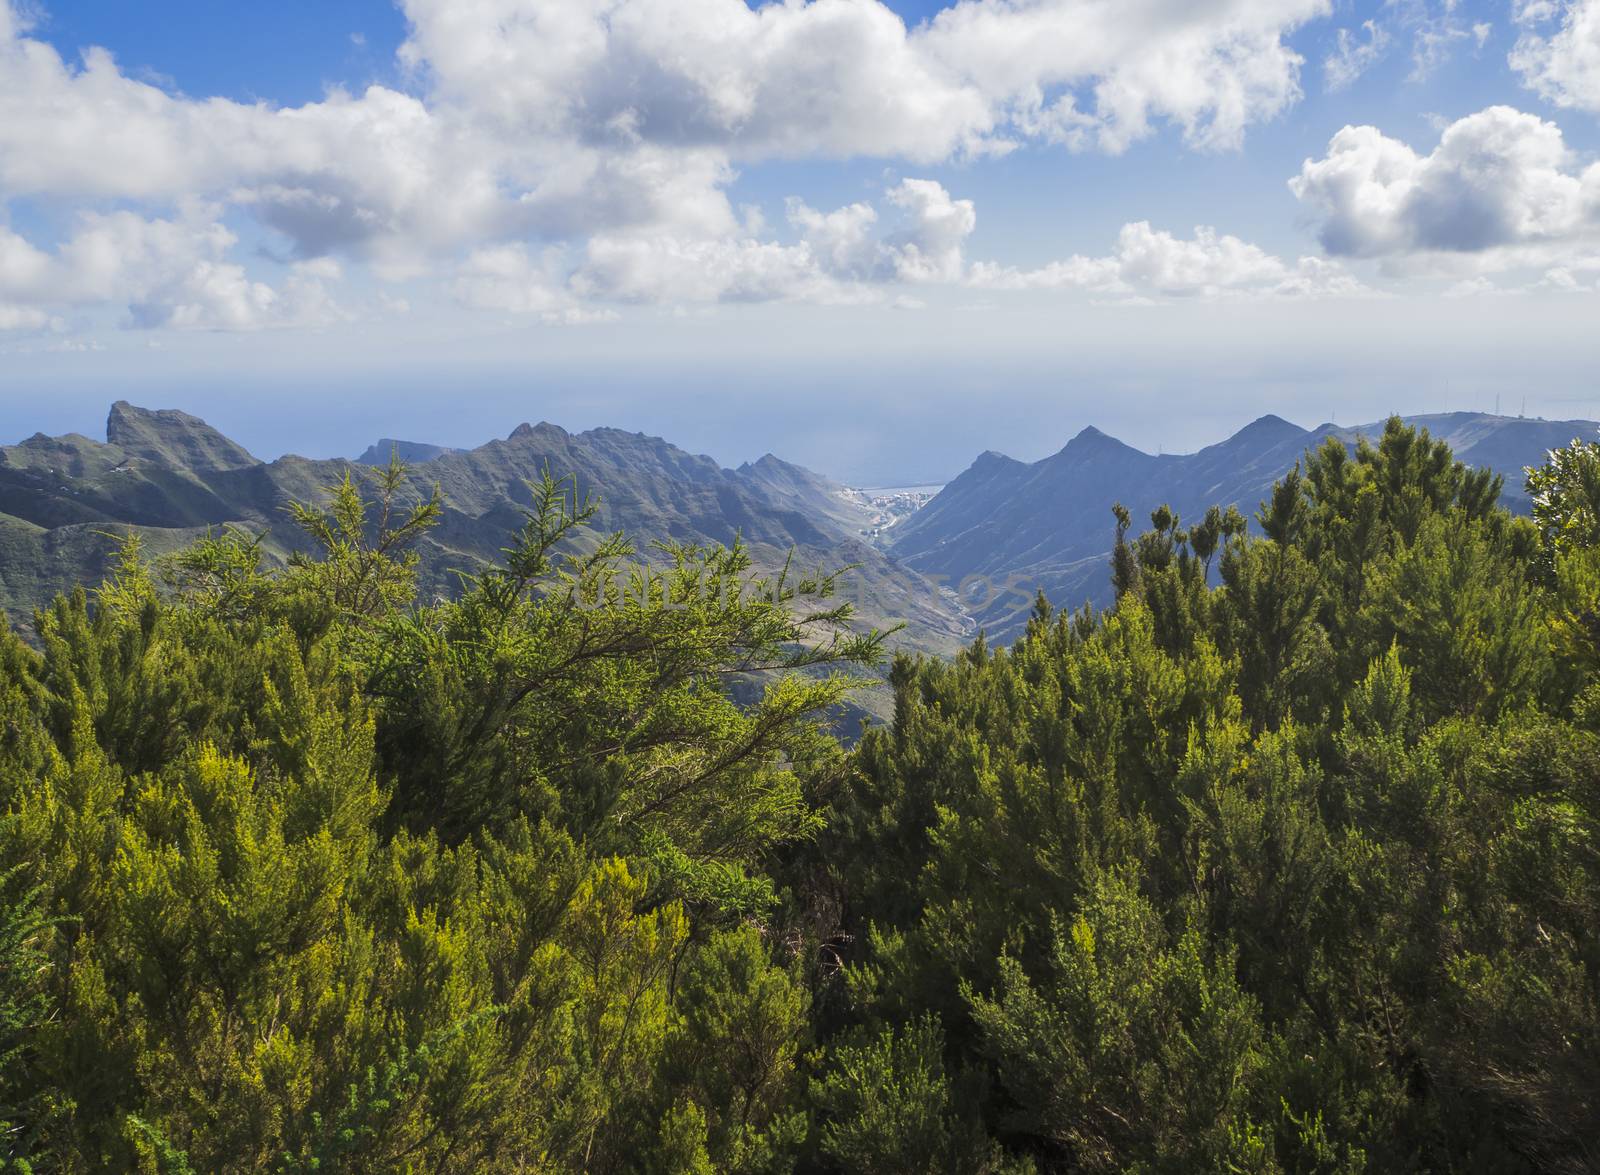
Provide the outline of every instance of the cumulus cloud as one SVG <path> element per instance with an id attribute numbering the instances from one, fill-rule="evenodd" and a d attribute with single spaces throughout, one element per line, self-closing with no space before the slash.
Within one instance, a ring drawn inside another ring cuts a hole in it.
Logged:
<path id="1" fill-rule="evenodd" d="M 827 214 L 816 211 L 795 197 L 788 202 L 788 221 L 800 234 L 812 262 L 825 276 L 842 281 L 869 282 L 948 283 L 960 280 L 965 267 L 964 246 L 977 224 L 975 205 L 969 199 L 956 199 L 936 180 L 906 179 L 885 192 L 887 201 L 898 213 L 900 224 L 887 233 L 880 232 L 878 210 L 868 203 L 856 203 Z"/>
<path id="2" fill-rule="evenodd" d="M 30 32 L 14 0 L 0 0 L 0 201 L 26 196 L 99 209 L 125 208 L 148 224 L 171 223 L 180 205 L 200 201 L 219 208 L 218 221 L 249 214 L 270 232 L 269 254 L 289 269 L 265 284 L 213 237 L 178 281 L 166 267 L 141 282 L 160 297 L 129 297 L 132 319 L 145 324 L 251 324 L 294 317 L 285 307 L 315 301 L 304 263 L 332 256 L 366 265 L 385 281 L 438 272 L 467 305 L 519 304 L 516 279 L 483 270 L 515 257 L 502 249 L 564 242 L 585 258 L 576 288 L 634 298 L 681 287 L 720 297 L 839 296 L 840 289 L 890 280 L 918 283 L 958 280 L 974 218 L 971 204 L 909 181 L 889 194 L 888 210 L 907 223 L 887 234 L 858 222 L 859 207 L 797 229 L 798 244 L 762 240 L 732 211 L 726 193 L 740 163 L 761 159 L 870 156 L 919 163 L 1008 151 L 1026 140 L 1116 151 L 1170 123 L 1196 148 L 1235 147 L 1250 125 L 1279 114 L 1299 97 L 1301 61 L 1286 37 L 1328 11 L 1330 0 L 1125 0 L 962 0 L 912 28 L 880 0 L 795 0 L 755 6 L 736 0 L 401 0 L 410 30 L 401 54 L 412 90 L 375 86 L 292 107 L 182 96 L 129 72 L 102 48 L 70 61 Z M 667 277 L 659 265 L 709 266 L 712 277 Z"/>
<path id="3" fill-rule="evenodd" d="M 751 7 L 740 0 L 404 0 L 412 29 L 401 55 L 428 84 L 425 99 L 377 86 L 292 108 L 178 97 L 126 75 L 108 52 L 91 48 L 76 67 L 23 33 L 10 6 L 0 27 L 0 190 L 153 198 L 241 187 L 307 253 L 395 234 L 445 241 L 534 204 L 560 205 L 562 191 L 625 183 L 631 166 L 653 180 L 676 167 L 678 151 L 710 150 L 715 158 L 693 170 L 700 185 L 725 183 L 727 160 L 769 157 L 878 155 L 926 162 L 1009 146 L 1018 137 L 1063 137 L 1120 148 L 1167 118 L 1204 146 L 1235 144 L 1249 123 L 1276 115 L 1298 96 L 1299 58 L 1283 43 L 1287 33 L 1326 10 L 1327 0 L 1132 0 L 1116 7 L 1082 0 L 965 0 L 911 31 L 879 0 L 817 0 Z M 642 146 L 668 154 L 634 156 Z"/>
<path id="4" fill-rule="evenodd" d="M 83 215 L 75 233 L 52 252 L 39 249 L 15 233 L 0 227 L 0 304 L 33 308 L 32 315 L 17 315 L 24 323 L 50 307 L 122 306 L 128 326 L 245 330 L 281 325 L 322 325 L 340 317 L 324 283 L 333 275 L 327 264 L 293 268 L 280 289 L 249 279 L 242 267 L 225 259 L 236 238 L 224 225 L 199 218 L 173 220 L 146 219 L 130 212 Z"/>
<path id="5" fill-rule="evenodd" d="M 820 268 L 839 279 L 863 281 L 882 280 L 884 253 L 876 234 L 879 213 L 871 204 L 861 201 L 825 214 L 811 208 L 796 196 L 787 201 L 788 222 L 797 230 Z"/>
<path id="6" fill-rule="evenodd" d="M 585 262 L 573 277 L 573 287 L 581 296 L 629 302 L 749 302 L 800 300 L 828 303 L 859 301 L 868 297 L 831 279 L 818 266 L 808 247 L 746 239 L 691 239 L 643 236 L 598 236 L 588 241 Z"/>
<path id="7" fill-rule="evenodd" d="M 264 224 L 284 234 L 296 256 L 307 257 L 338 250 L 383 261 L 469 240 L 509 216 L 509 207 L 472 134 L 464 128 L 445 130 L 418 99 L 376 86 L 357 97 L 337 92 L 324 101 L 292 109 L 180 98 L 125 75 L 105 50 L 90 49 L 79 67 L 70 66 L 42 41 L 0 38 L 0 194 L 167 203 L 195 197 L 222 199 L 252 207 Z"/>
<path id="8" fill-rule="evenodd" d="M 961 280 L 965 269 L 964 244 L 976 225 L 976 212 L 971 200 L 953 198 L 936 180 L 905 179 L 884 193 L 893 213 L 886 223 L 876 207 L 863 201 L 824 214 L 793 198 L 788 203 L 788 220 L 799 239 L 792 244 L 760 240 L 748 235 L 717 238 L 688 238 L 660 233 L 602 234 L 588 240 L 585 260 L 572 279 L 572 288 L 582 296 L 636 302 L 738 302 L 801 300 L 824 303 L 856 303 L 881 299 L 874 287 L 890 283 L 953 283 Z"/>
<path id="9" fill-rule="evenodd" d="M 622 143 L 604 149 L 574 141 L 538 139 L 486 125 L 475 111 L 449 108 L 380 86 L 291 108 L 179 97 L 127 75 L 105 50 L 89 49 L 79 64 L 68 64 L 51 46 L 23 35 L 6 0 L 0 1 L 9 23 L 0 25 L 0 199 L 19 196 L 140 203 L 160 208 L 198 198 L 239 206 L 284 238 L 288 260 L 341 254 L 373 265 L 383 278 L 397 279 L 423 272 L 441 258 L 513 235 L 573 235 L 599 228 L 647 225 L 701 233 L 725 232 L 734 222 L 722 189 L 734 175 L 725 154 Z"/>
<path id="10" fill-rule="evenodd" d="M 831 0 L 750 7 L 741 0 L 555 0 L 533 5 L 517 0 L 405 0 L 413 31 L 401 56 L 428 73 L 442 102 L 508 130 L 599 144 L 644 142 L 676 146 L 721 146 L 741 155 L 892 154 L 923 160 L 937 159 L 990 133 L 995 121 L 982 92 L 913 48 L 901 19 L 876 0 Z"/>
<path id="11" fill-rule="evenodd" d="M 613 320 L 616 312 L 582 306 L 565 287 L 565 272 L 556 250 L 548 250 L 543 257 L 535 258 L 523 243 L 518 242 L 475 250 L 465 259 L 449 288 L 459 302 L 473 308 L 536 317 L 547 324 L 573 325 Z M 410 309 L 403 304 L 393 308 L 402 313 Z"/>
<path id="12" fill-rule="evenodd" d="M 1600 113 L 1600 0 L 1517 0 L 1515 14 L 1522 31 L 1510 55 L 1510 63 L 1530 88 L 1555 105 Z"/>
<path id="13" fill-rule="evenodd" d="M 959 279 L 964 266 L 963 245 L 976 226 L 976 214 L 972 200 L 953 199 L 938 182 L 922 179 L 907 179 L 888 192 L 888 199 L 908 214 L 910 222 L 907 228 L 890 239 L 886 246 L 896 277 L 909 282 L 951 282 Z"/>
<path id="14" fill-rule="evenodd" d="M 568 300 L 559 277 L 552 274 L 549 262 L 535 261 L 524 244 L 512 243 L 475 250 L 465 259 L 451 287 L 457 299 L 468 306 L 517 314 L 552 314 L 564 309 Z"/>
<path id="15" fill-rule="evenodd" d="M 1125 224 L 1111 253 L 1104 256 L 1075 256 L 1030 269 L 967 262 L 965 245 L 977 222 L 972 201 L 954 198 L 937 181 L 910 179 L 885 192 L 888 216 L 869 203 L 856 203 L 826 214 L 791 200 L 788 219 L 799 240 L 786 244 L 743 238 L 688 240 L 644 234 L 595 237 L 570 285 L 582 297 L 622 301 L 694 303 L 788 300 L 841 304 L 879 302 L 898 308 L 923 308 L 925 301 L 891 289 L 905 284 L 963 286 L 997 290 L 1074 290 L 1112 301 L 1237 297 L 1358 297 L 1374 293 L 1337 261 L 1307 256 L 1289 263 L 1246 241 L 1199 226 L 1187 240 L 1143 222 Z M 542 299 L 558 296 L 546 276 L 534 281 Z M 524 273 L 520 253 L 512 269 Z M 488 303 L 505 307 L 509 298 Z M 527 309 L 545 309 L 542 300 Z"/>
<path id="16" fill-rule="evenodd" d="M 896 303 L 908 285 L 1078 289 L 1098 297 L 1354 296 L 1368 292 L 1341 259 L 1469 259 L 1473 265 L 1555 267 L 1598 233 L 1600 169 L 1578 163 L 1553 124 L 1502 106 L 1457 121 L 1426 154 L 1371 127 L 1345 127 L 1290 185 L 1316 220 L 1327 258 L 1283 258 L 1205 227 L 1186 237 L 1130 222 L 1110 251 L 1022 269 L 969 262 L 977 210 L 930 179 L 902 179 L 876 197 L 824 212 L 795 197 L 774 231 L 727 199 L 741 163 L 871 156 L 914 165 L 1005 152 L 1025 143 L 1117 152 L 1168 125 L 1196 149 L 1229 148 L 1300 98 L 1303 62 L 1288 37 L 1331 11 L 1331 0 L 960 0 L 912 27 L 878 0 L 404 0 L 406 88 L 374 86 L 294 107 L 187 97 L 136 77 L 102 49 L 69 61 L 29 31 L 14 0 L 0 0 L 0 225 L 6 199 L 29 196 L 84 210 L 66 240 L 45 245 L 0 228 L 0 330 L 48 330 L 64 312 L 115 306 L 124 325 L 220 330 L 333 322 L 343 314 L 332 293 L 350 264 L 390 281 L 429 275 L 462 307 L 558 322 L 590 321 L 609 303 L 784 301 Z M 1513 0 L 1521 32 L 1511 61 L 1530 87 L 1557 104 L 1600 110 L 1600 0 Z M 1487 34 L 1454 0 L 1388 0 L 1375 19 L 1340 30 L 1321 68 L 1328 89 L 1345 87 L 1409 35 L 1417 73 Z M 248 218 L 265 228 L 267 261 L 237 255 Z"/>
<path id="17" fill-rule="evenodd" d="M 1486 265 L 1524 264 L 1593 237 L 1600 228 L 1600 164 L 1580 170 L 1557 125 L 1506 106 L 1494 106 L 1447 126 L 1436 148 L 1426 156 L 1371 126 L 1345 127 L 1334 136 L 1324 157 L 1305 161 L 1290 190 L 1320 217 L 1320 239 L 1327 252 L 1336 256 L 1382 258 L 1435 255 L 1469 256 Z"/>
<path id="18" fill-rule="evenodd" d="M 1142 221 L 1123 226 L 1115 249 L 1107 256 L 1090 257 L 1078 255 L 1035 269 L 1025 270 L 982 263 L 973 266 L 969 281 L 976 286 L 995 289 L 1079 289 L 1124 299 L 1215 297 L 1246 295 L 1274 295 L 1307 297 L 1360 296 L 1371 292 L 1338 263 L 1307 256 L 1292 265 L 1250 243 L 1203 226 L 1195 228 L 1193 237 L 1185 240 Z"/>
<path id="19" fill-rule="evenodd" d="M 1116 151 L 1149 134 L 1156 119 L 1178 124 L 1191 144 L 1212 148 L 1238 145 L 1248 124 L 1279 114 L 1298 98 L 1301 58 L 1286 44 L 1287 33 L 1330 11 L 1324 0 L 1218 0 L 1200 5 L 1177 0 L 1130 0 L 1116 5 L 1070 0 L 962 0 L 910 34 L 910 44 L 984 93 L 1010 133 Z"/>
<path id="20" fill-rule="evenodd" d="M 1286 34 L 1328 10 L 1327 0 L 1129 0 L 1115 6 L 1086 0 L 963 0 L 912 29 L 879 0 L 818 0 L 751 6 L 741 0 L 472 0 L 402 0 L 413 31 L 401 55 L 433 79 L 441 99 L 525 134 L 571 135 L 590 142 L 642 141 L 664 144 L 720 145 L 739 157 L 882 155 L 929 163 L 955 153 L 1005 149 L 1013 136 L 1058 138 L 1117 149 L 1149 132 L 1155 120 L 1173 120 L 1196 143 L 1212 146 L 1235 144 L 1249 123 L 1277 114 L 1298 96 L 1299 58 L 1285 43 Z"/>

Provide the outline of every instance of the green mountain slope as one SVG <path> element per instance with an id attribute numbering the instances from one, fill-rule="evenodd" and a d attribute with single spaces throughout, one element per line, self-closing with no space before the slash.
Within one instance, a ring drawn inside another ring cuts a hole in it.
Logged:
<path id="1" fill-rule="evenodd" d="M 280 559 L 303 540 L 287 518 L 291 501 L 317 501 L 347 472 L 368 476 L 367 462 L 385 461 L 389 450 L 411 458 L 411 492 L 422 496 L 438 485 L 446 502 L 442 520 L 419 549 L 421 590 L 436 595 L 454 594 L 461 577 L 499 559 L 533 498 L 528 485 L 548 469 L 556 477 L 576 476 L 580 491 L 600 499 L 599 531 L 622 531 L 641 545 L 639 559 L 658 560 L 652 541 L 727 545 L 742 536 L 761 571 L 776 572 L 792 557 L 796 571 L 861 564 L 846 582 L 864 623 L 885 626 L 905 620 L 904 647 L 943 652 L 956 648 L 971 626 L 932 586 L 862 540 L 858 516 L 835 483 L 773 458 L 733 471 L 656 438 L 609 428 L 574 434 L 551 424 L 521 425 L 506 437 L 467 451 L 381 440 L 356 462 L 287 456 L 265 463 L 193 416 L 118 403 L 111 410 L 105 442 L 77 435 L 32 438 L 0 450 L 0 600 L 14 623 L 26 627 L 33 610 L 70 582 L 96 582 L 122 535 L 137 528 L 158 551 L 177 547 L 208 527 L 235 525 L 266 534 L 267 551 Z"/>

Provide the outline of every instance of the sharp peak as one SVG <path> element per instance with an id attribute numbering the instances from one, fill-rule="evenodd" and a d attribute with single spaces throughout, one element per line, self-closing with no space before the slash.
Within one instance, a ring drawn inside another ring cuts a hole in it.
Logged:
<path id="1" fill-rule="evenodd" d="M 157 423 L 163 422 L 202 426 L 210 428 L 203 419 L 177 409 L 151 409 L 136 405 L 126 400 L 116 400 L 110 407 L 107 419 L 107 429 L 108 441 L 113 432 L 140 422 Z"/>
<path id="2" fill-rule="evenodd" d="M 753 461 L 744 462 L 739 468 L 746 470 L 765 469 L 777 468 L 787 470 L 801 470 L 805 468 L 784 459 L 769 451 Z"/>
<path id="3" fill-rule="evenodd" d="M 1082 428 L 1059 452 L 1057 456 L 1065 454 L 1080 455 L 1085 453 L 1108 452 L 1118 452 L 1139 453 L 1140 451 L 1092 425 Z"/>
<path id="4" fill-rule="evenodd" d="M 1255 431 L 1260 431 L 1269 429 L 1281 431 L 1290 431 L 1302 434 L 1308 430 L 1274 413 L 1267 413 L 1260 416 L 1239 430 L 1235 435 L 1241 435 Z"/>
<path id="5" fill-rule="evenodd" d="M 201 418 L 176 409 L 147 410 L 123 399 L 113 402 L 107 417 L 106 443 L 126 449 L 130 455 L 150 460 L 176 462 L 197 471 L 220 471 L 260 464 L 250 453 Z"/>
<path id="6" fill-rule="evenodd" d="M 1027 464 L 997 450 L 990 449 L 982 452 L 959 477 L 987 478 L 1003 476 L 1010 471 L 1027 469 Z"/>
<path id="7" fill-rule="evenodd" d="M 1091 424 L 1083 427 L 1069 442 L 1076 441 L 1110 441 L 1120 445 L 1126 443 L 1099 428 Z"/>

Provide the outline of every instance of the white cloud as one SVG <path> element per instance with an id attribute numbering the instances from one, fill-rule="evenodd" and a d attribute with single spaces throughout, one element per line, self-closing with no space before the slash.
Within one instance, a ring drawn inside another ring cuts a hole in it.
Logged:
<path id="1" fill-rule="evenodd" d="M 1338 29 L 1336 41 L 1337 48 L 1324 62 L 1324 75 L 1327 88 L 1331 91 L 1336 91 L 1347 87 L 1375 64 L 1384 55 L 1390 40 L 1388 32 L 1374 20 L 1366 20 L 1361 26 L 1362 37 L 1348 28 Z"/>
<path id="2" fill-rule="evenodd" d="M 640 142 L 679 147 L 720 146 L 738 155 L 893 154 L 925 161 L 940 158 L 990 132 L 995 119 L 984 96 L 962 79 L 915 51 L 899 18 L 881 3 L 844 0 L 766 5 L 754 10 L 741 0 L 553 0 L 534 5 L 514 0 L 407 0 L 404 6 L 414 28 L 402 55 L 427 69 L 441 100 L 507 130 L 596 143 Z"/>
<path id="3" fill-rule="evenodd" d="M 1458 45 L 1470 42 L 1477 50 L 1482 48 L 1492 31 L 1492 26 L 1485 22 L 1468 23 L 1462 10 L 1461 0 L 1385 0 L 1385 7 L 1394 23 L 1411 35 L 1412 81 L 1423 81 L 1448 62 Z"/>
<path id="4" fill-rule="evenodd" d="M 1600 0 L 1517 0 L 1516 17 L 1523 30 L 1510 55 L 1510 65 L 1522 76 L 1524 83 L 1545 99 L 1559 106 L 1600 112 Z"/>
<path id="5" fill-rule="evenodd" d="M 1472 258 L 1475 265 L 1502 266 L 1525 264 L 1543 254 L 1554 255 L 1600 231 L 1600 164 L 1580 172 L 1556 125 L 1508 107 L 1495 106 L 1448 125 L 1432 153 L 1425 155 L 1369 126 L 1345 127 L 1334 136 L 1324 158 L 1306 161 L 1290 189 L 1321 218 L 1320 239 L 1328 253 L 1338 256 L 1399 258 L 1413 256 Z"/>
<path id="6" fill-rule="evenodd" d="M 1134 0 L 1114 6 L 1083 0 L 965 0 L 913 31 L 878 0 L 820 0 L 751 6 L 735 0 L 406 0 L 413 31 L 401 55 L 429 85 L 426 101 L 379 86 L 288 109 L 176 97 L 124 74 L 108 52 L 92 48 L 75 68 L 44 43 L 24 37 L 9 6 L 0 33 L 0 182 L 7 190 L 154 197 L 239 185 L 257 189 L 286 222 L 311 218 L 304 244 L 315 246 L 338 225 L 359 237 L 393 221 L 418 222 L 445 236 L 455 224 L 493 213 L 504 197 L 535 191 L 575 153 L 577 174 L 606 175 L 583 150 L 624 156 L 637 146 L 721 151 L 727 157 L 876 155 L 926 161 L 1005 146 L 1010 137 L 1060 126 L 1044 113 L 1062 102 L 1086 101 L 1085 124 L 1115 149 L 1169 118 L 1206 146 L 1236 143 L 1248 123 L 1276 115 L 1297 96 L 1299 61 L 1282 37 L 1326 10 L 1326 0 Z M 429 178 L 449 177 L 452 213 L 426 199 Z"/>
<path id="7" fill-rule="evenodd" d="M 1581 266 L 1559 266 L 1548 269 L 1533 287 L 1538 290 L 1545 290 L 1561 293 L 1591 293 L 1600 291 L 1600 280 L 1596 280 L 1592 272 L 1584 273 Z"/>
<path id="8" fill-rule="evenodd" d="M 1196 228 L 1193 240 L 1183 241 L 1168 233 L 1153 231 L 1147 222 L 1125 226 L 1119 238 L 1117 254 L 1120 279 L 1133 286 L 1165 294 L 1189 294 L 1213 289 L 1257 285 L 1278 280 L 1283 274 L 1282 263 L 1256 246 L 1232 236 L 1216 234 L 1211 228 Z"/>
<path id="9" fill-rule="evenodd" d="M 23 32 L 6 0 L 0 4 L 0 192 L 159 201 L 194 195 L 246 202 L 303 257 L 338 250 L 403 268 L 431 251 L 475 244 L 508 232 L 580 233 L 729 216 L 722 194 L 735 159 L 868 155 L 923 161 L 1006 148 L 1020 136 L 1121 148 L 1169 119 L 1199 146 L 1233 146 L 1250 123 L 1278 114 L 1298 96 L 1299 60 L 1282 38 L 1325 10 L 1327 0 L 1132 0 L 1116 7 L 1088 0 L 965 0 L 912 31 L 879 0 L 797 0 L 755 8 L 732 0 L 406 0 L 413 31 L 401 54 L 427 85 L 423 98 L 379 86 L 292 108 L 180 97 L 127 75 L 107 51 L 90 48 L 77 66 Z"/>
<path id="10" fill-rule="evenodd" d="M 985 262 L 974 263 L 969 276 L 969 283 L 980 288 L 1015 290 L 1079 288 L 1103 292 L 1119 292 L 1125 288 L 1120 277 L 1120 267 L 1117 257 L 1089 257 L 1075 255 L 1065 260 L 1052 261 L 1038 268 L 1022 269 Z"/>
<path id="11" fill-rule="evenodd" d="M 566 268 L 558 250 L 549 250 L 536 258 L 521 241 L 474 250 L 463 262 L 448 289 L 458 302 L 470 308 L 533 317 L 548 325 L 579 325 L 616 319 L 615 311 L 582 306 L 566 287 Z"/>
<path id="12" fill-rule="evenodd" d="M 796 197 L 791 197 L 787 203 L 788 221 L 798 230 L 821 268 L 839 278 L 849 280 L 875 280 L 880 276 L 883 258 L 881 245 L 875 234 L 878 213 L 872 205 L 860 201 L 826 214 L 813 209 Z"/>
<path id="13" fill-rule="evenodd" d="M 879 214 L 871 204 L 856 203 L 824 215 L 792 197 L 788 204 L 788 220 L 799 232 L 817 267 L 830 277 L 844 281 L 930 283 L 959 281 L 965 268 L 964 245 L 976 226 L 976 212 L 972 200 L 953 198 L 939 182 L 923 179 L 905 179 L 885 193 L 889 203 L 899 210 L 901 225 L 886 235 L 878 235 Z"/>
<path id="14" fill-rule="evenodd" d="M 872 156 L 921 163 L 1004 152 L 1025 141 L 1116 152 L 1170 124 L 1195 148 L 1234 148 L 1252 125 L 1279 115 L 1299 98 L 1302 61 L 1286 38 L 1331 10 L 1327 0 L 961 0 L 911 29 L 879 0 L 462 0 L 400 0 L 410 28 L 400 55 L 412 92 L 378 85 L 294 107 L 185 97 L 138 79 L 100 48 L 71 63 L 29 33 L 11 0 L 0 0 L 0 201 L 25 195 L 87 209 L 75 236 L 49 252 L 7 233 L 0 299 L 17 322 L 71 307 L 120 306 L 132 325 L 224 329 L 334 321 L 341 315 L 328 290 L 351 262 L 390 282 L 431 276 L 463 306 L 569 322 L 594 315 L 584 301 L 883 300 L 882 285 L 962 283 L 976 210 L 930 180 L 906 179 L 877 207 L 861 202 L 824 214 L 792 201 L 787 236 L 766 234 L 758 216 L 736 214 L 726 195 L 741 163 L 762 159 Z M 1072 259 L 1066 269 L 1116 267 L 1111 283 L 1169 294 L 1319 279 L 1284 265 L 1273 280 L 1234 237 L 1181 242 L 1155 233 L 1148 253 L 1125 239 L 1115 259 Z M 248 214 L 270 231 L 268 248 L 285 267 L 269 282 L 235 257 L 233 226 Z M 1354 69 L 1381 38 L 1374 25 L 1343 68 Z M 1004 280 L 1054 283 L 1066 271 L 1048 267 Z"/>
<path id="15" fill-rule="evenodd" d="M 1518 297 L 1543 294 L 1591 294 L 1600 292 L 1600 281 L 1593 276 L 1593 271 L 1600 267 L 1595 258 L 1578 260 L 1573 266 L 1553 266 L 1534 280 L 1501 284 L 1483 275 L 1454 282 L 1443 291 L 1443 296 L 1454 300 L 1485 297 Z"/>
<path id="16" fill-rule="evenodd" d="M 1155 120 L 1168 120 L 1181 127 L 1190 143 L 1208 148 L 1237 146 L 1247 125 L 1275 116 L 1299 98 L 1300 57 L 1284 41 L 1287 33 L 1331 10 L 1325 0 L 1214 0 L 1201 4 L 1175 0 L 1129 0 L 1116 4 L 1069 0 L 962 0 L 909 37 L 911 45 L 973 84 L 994 105 L 1010 133 L 1117 151 L 1150 133 Z"/>
<path id="17" fill-rule="evenodd" d="M 591 237 L 584 264 L 573 278 L 573 287 L 581 296 L 628 302 L 753 302 L 783 300 L 838 302 L 851 300 L 847 291 L 821 271 L 807 245 L 790 246 L 750 239 L 690 239 L 644 235 Z"/>
<path id="18" fill-rule="evenodd" d="M 964 268 L 963 249 L 966 239 L 976 228 L 976 214 L 972 200 L 953 199 L 938 182 L 922 179 L 907 179 L 887 193 L 888 199 L 907 213 L 910 222 L 905 230 L 891 237 L 887 245 L 896 277 L 909 282 L 953 282 L 959 280 Z"/>
<path id="19" fill-rule="evenodd" d="M 448 289 L 461 304 L 477 309 L 533 316 L 548 324 L 578 324 L 615 318 L 614 312 L 590 310 L 579 305 L 565 287 L 565 267 L 556 249 L 535 259 L 524 244 L 517 242 L 474 250 L 462 264 Z"/>
<path id="20" fill-rule="evenodd" d="M 236 239 L 223 225 L 196 215 L 179 220 L 145 219 L 131 212 L 82 215 L 76 232 L 53 252 L 42 251 L 12 231 L 0 228 L 0 303 L 32 308 L 35 316 L 55 308 L 113 305 L 124 307 L 126 326 L 245 330 L 277 325 L 321 325 L 340 316 L 323 283 L 337 274 L 325 264 L 294 268 L 280 289 L 250 279 L 241 266 L 224 260 Z"/>
<path id="21" fill-rule="evenodd" d="M 1121 149 L 1163 119 L 1179 124 L 1193 142 L 1211 147 L 1236 144 L 1248 124 L 1277 114 L 1298 96 L 1299 58 L 1283 41 L 1287 33 L 1328 10 L 1327 0 L 1130 0 L 1114 5 L 1085 0 L 963 0 L 912 30 L 878 0 L 792 0 L 754 7 L 737 0 L 402 0 L 413 31 L 401 55 L 432 78 L 442 100 L 524 134 L 570 136 L 591 143 L 627 141 L 724 147 L 737 157 L 883 155 L 930 163 L 956 153 L 1003 149 L 1011 136 L 1064 138 Z"/>
<path id="22" fill-rule="evenodd" d="M 650 233 L 597 235 L 589 240 L 584 263 L 573 277 L 572 288 L 583 297 L 636 302 L 741 302 L 795 300 L 839 304 L 881 300 L 876 286 L 892 283 L 959 283 L 965 271 L 964 243 L 977 224 L 972 201 L 953 198 L 938 182 L 924 179 L 904 179 L 884 194 L 896 211 L 886 233 L 876 207 L 860 202 L 824 214 L 793 198 L 787 203 L 788 221 L 800 238 L 793 245 L 760 240 L 746 234 L 706 239 Z"/>
<path id="23" fill-rule="evenodd" d="M 52 324 L 52 318 L 40 309 L 30 306 L 22 306 L 0 302 L 0 331 L 31 331 L 44 329 Z"/>
<path id="24" fill-rule="evenodd" d="M 1075 256 L 1037 269 L 1021 270 L 980 263 L 972 267 L 970 282 L 975 286 L 998 289 L 1077 289 L 1126 299 L 1218 297 L 1246 294 L 1312 297 L 1365 295 L 1372 293 L 1337 263 L 1306 256 L 1292 266 L 1257 246 L 1207 227 L 1197 227 L 1191 239 L 1182 239 L 1142 221 L 1122 226 L 1115 251 L 1104 257 Z"/>
<path id="25" fill-rule="evenodd" d="M 1302 256 L 1280 281 L 1270 288 L 1270 292 L 1278 296 L 1313 298 L 1331 297 L 1340 298 L 1363 298 L 1387 296 L 1362 282 L 1339 262 L 1312 256 Z"/>

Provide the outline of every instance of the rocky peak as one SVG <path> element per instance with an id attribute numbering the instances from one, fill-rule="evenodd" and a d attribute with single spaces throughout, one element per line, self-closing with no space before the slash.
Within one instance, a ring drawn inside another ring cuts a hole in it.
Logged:
<path id="1" fill-rule="evenodd" d="M 208 473 L 245 468 L 261 463 L 249 452 L 198 418 L 176 410 L 150 410 L 119 401 L 112 406 L 107 423 L 107 441 L 131 457 L 172 468 Z"/>

